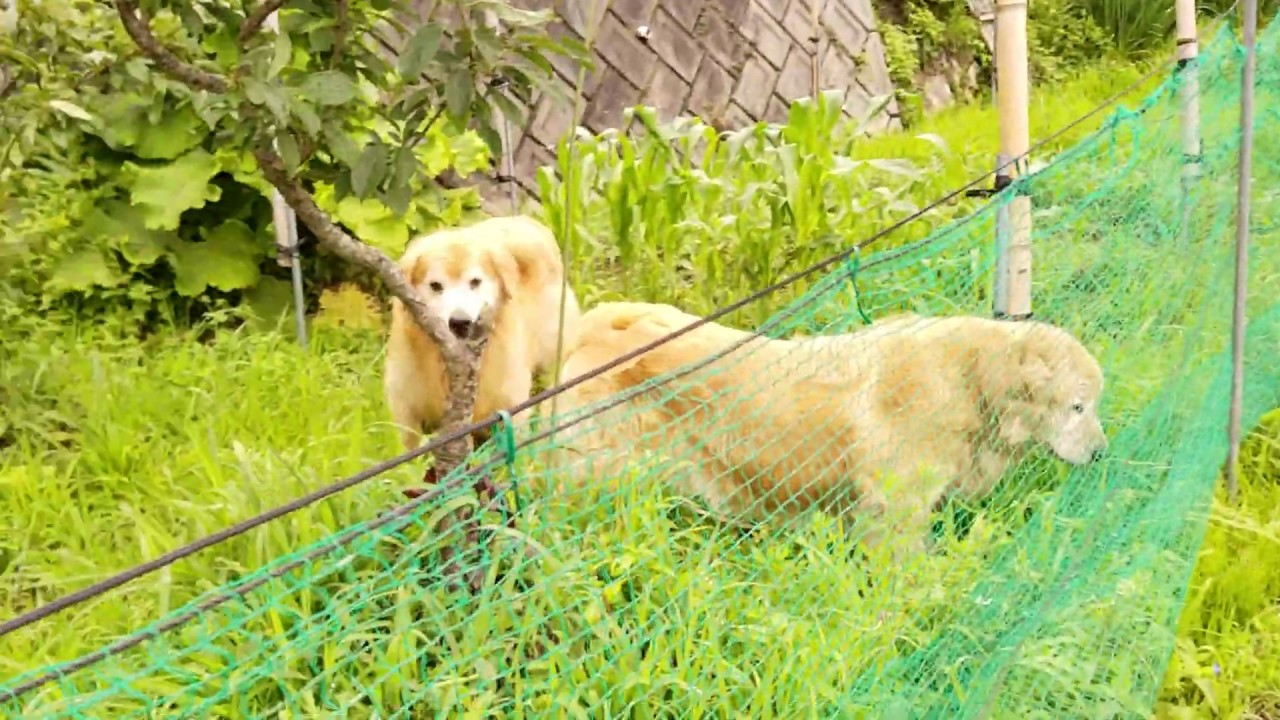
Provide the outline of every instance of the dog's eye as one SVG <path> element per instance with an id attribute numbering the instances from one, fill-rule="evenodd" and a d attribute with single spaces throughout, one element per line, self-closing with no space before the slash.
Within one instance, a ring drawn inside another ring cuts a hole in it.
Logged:
<path id="1" fill-rule="evenodd" d="M 443 290 L 443 285 L 439 282 L 434 281 L 429 284 L 430 289 L 436 293 L 441 293 Z"/>
<path id="2" fill-rule="evenodd" d="M 1081 403 L 1075 403 L 1072 407 L 1073 411 L 1080 414 L 1084 413 L 1085 409 L 1084 405 Z"/>
<path id="3" fill-rule="evenodd" d="M 470 288 L 474 290 L 479 288 L 481 281 L 479 277 L 470 279 Z"/>

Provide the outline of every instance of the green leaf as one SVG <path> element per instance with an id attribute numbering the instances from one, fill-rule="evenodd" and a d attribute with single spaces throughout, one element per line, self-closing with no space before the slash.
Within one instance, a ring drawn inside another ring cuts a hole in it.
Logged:
<path id="1" fill-rule="evenodd" d="M 153 264 L 163 256 L 175 236 L 172 232 L 149 229 L 145 226 L 144 212 L 122 200 L 110 200 L 95 208 L 86 221 L 86 229 L 91 237 L 119 250 L 129 264 L 136 266 L 145 266 Z"/>
<path id="2" fill-rule="evenodd" d="M 142 159 L 171 160 L 200 145 L 209 134 L 209 129 L 191 106 L 185 105 L 180 108 L 166 111 L 152 129 L 139 135 L 133 151 Z"/>
<path id="3" fill-rule="evenodd" d="M 189 297 L 198 295 L 210 287 L 226 291 L 252 287 L 259 279 L 259 264 L 270 248 L 255 237 L 253 231 L 242 221 L 232 220 L 223 223 L 208 232 L 203 242 L 177 240 L 170 244 L 170 260 L 175 272 L 175 288 L 179 294 Z"/>
<path id="4" fill-rule="evenodd" d="M 173 230 L 178 228 L 183 213 L 190 209 L 202 207 L 208 202 L 215 201 L 221 197 L 221 189 L 209 182 L 220 170 L 220 163 L 215 157 L 201 149 L 196 149 L 164 165 L 140 166 L 130 162 L 124 163 L 132 204 L 145 210 L 144 226 L 150 229 Z"/>
<path id="5" fill-rule="evenodd" d="M 245 92 L 245 96 L 252 104 L 266 106 L 276 120 L 281 123 L 287 122 L 287 104 L 281 88 L 264 82 L 251 76 L 247 76 L 242 79 L 242 85 Z"/>
<path id="6" fill-rule="evenodd" d="M 446 87 L 446 108 L 450 115 L 456 119 L 463 120 L 467 117 L 474 94 L 474 80 L 469 69 L 458 69 L 450 78 Z"/>
<path id="7" fill-rule="evenodd" d="M 441 25 L 432 23 L 419 28 L 406 44 L 399 57 L 397 67 L 401 76 L 408 80 L 414 81 L 419 78 L 435 55 L 439 48 L 442 37 L 443 29 Z"/>
<path id="8" fill-rule="evenodd" d="M 350 228 L 356 237 L 394 257 L 402 253 L 409 239 L 411 230 L 408 218 L 399 216 L 382 202 L 375 198 L 344 197 L 340 202 L 335 201 L 333 187 L 326 185 L 318 185 L 315 194 L 317 204 L 343 224 Z"/>
<path id="9" fill-rule="evenodd" d="M 241 308 L 247 316 L 246 323 L 251 329 L 263 331 L 282 330 L 291 333 L 294 329 L 294 324 L 285 320 L 285 315 L 292 311 L 292 289 L 289 281 L 268 277 L 260 277 L 257 283 L 251 288 L 245 291 L 242 297 Z"/>
<path id="10" fill-rule="evenodd" d="M 351 172 L 352 190 L 359 196 L 364 197 L 381 182 L 386 173 L 387 167 L 387 161 L 386 154 L 382 145 L 376 142 L 369 142 L 361 152 L 358 160 Z"/>
<path id="11" fill-rule="evenodd" d="M 229 173 L 236 181 L 254 188 L 267 197 L 271 197 L 275 189 L 261 174 L 255 158 L 246 150 L 241 150 L 225 147 L 221 147 L 217 152 L 215 157 L 221 171 Z"/>
<path id="12" fill-rule="evenodd" d="M 327 123 L 324 127 L 324 137 L 331 153 L 338 161 L 352 168 L 358 163 L 360 156 L 360 148 L 350 136 L 338 125 L 334 123 Z"/>
<path id="13" fill-rule="evenodd" d="M 99 128 L 99 137 L 113 149 L 119 151 L 129 151 L 139 140 L 141 136 L 149 127 L 146 117 L 148 104 L 137 96 L 126 94 L 95 95 L 93 105 L 102 121 Z"/>
<path id="14" fill-rule="evenodd" d="M 503 156 L 503 146 L 502 139 L 498 132 L 492 127 L 488 125 L 483 125 L 476 129 L 477 134 L 482 138 L 488 148 L 491 157 L 498 158 Z"/>
<path id="15" fill-rule="evenodd" d="M 286 171 L 291 175 L 295 174 L 301 163 L 301 155 L 299 147 L 295 139 L 291 133 L 287 132 L 282 132 L 277 137 L 277 149 L 284 163 Z"/>
<path id="16" fill-rule="evenodd" d="M 322 132 L 322 121 L 308 102 L 299 98 L 294 100 L 290 105 L 291 110 L 293 114 L 302 124 L 303 128 L 310 137 L 318 137 Z"/>
<path id="17" fill-rule="evenodd" d="M 230 26 L 224 26 L 217 31 L 204 36 L 201 45 L 207 51 L 213 54 L 218 65 L 222 67 L 233 67 L 239 63 L 240 55 L 240 47 L 235 33 Z"/>
<path id="18" fill-rule="evenodd" d="M 52 292 L 85 291 L 95 286 L 106 287 L 117 287 L 127 279 L 116 261 L 108 257 L 103 248 L 90 246 L 72 253 L 60 259 L 53 268 L 50 276 L 45 285 L 46 289 Z"/>
<path id="19" fill-rule="evenodd" d="M 287 67 L 292 57 L 292 46 L 289 34 L 286 32 L 281 32 L 276 35 L 274 46 L 274 50 L 270 64 L 268 67 L 267 77 L 272 79 L 276 78 L 283 69 Z"/>
<path id="20" fill-rule="evenodd" d="M 302 83 L 300 90 L 305 97 L 322 106 L 335 106 L 344 104 L 354 99 L 357 93 L 355 83 L 347 76 L 341 72 L 333 70 L 327 70 L 309 75 Z"/>
<path id="21" fill-rule="evenodd" d="M 90 113 L 74 103 L 60 100 L 51 100 L 48 104 L 54 109 L 73 118 L 90 122 L 95 119 Z"/>
<path id="22" fill-rule="evenodd" d="M 476 133 L 468 132 L 448 139 L 449 145 L 453 155 L 452 163 L 456 172 L 463 176 L 482 170 L 489 167 L 490 159 L 500 157 L 492 155 L 488 143 Z"/>

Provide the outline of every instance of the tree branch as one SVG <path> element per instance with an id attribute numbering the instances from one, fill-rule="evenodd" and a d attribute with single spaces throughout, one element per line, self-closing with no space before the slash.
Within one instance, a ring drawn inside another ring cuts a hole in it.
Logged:
<path id="1" fill-rule="evenodd" d="M 336 22 L 335 35 L 330 65 L 331 69 L 336 68 L 341 61 L 345 51 L 347 36 L 349 29 L 349 0 L 336 0 Z"/>
<path id="2" fill-rule="evenodd" d="M 135 3 L 130 0 L 115 0 L 115 6 L 127 32 L 142 51 L 165 73 L 193 88 L 216 93 L 225 93 L 229 86 L 228 82 L 220 76 L 200 69 L 183 61 L 156 38 L 152 32 L 148 20 L 139 13 Z"/>
<path id="3" fill-rule="evenodd" d="M 289 177 L 279 156 L 271 150 L 260 149 L 255 151 L 255 156 L 267 180 L 278 189 L 301 221 L 309 228 L 321 244 L 346 260 L 370 269 L 380 277 L 390 292 L 404 304 L 416 322 L 441 350 L 448 374 L 448 392 L 441 426 L 447 430 L 470 424 L 476 390 L 478 362 L 487 334 L 477 341 L 463 342 L 454 337 L 443 321 L 427 312 L 426 306 L 395 263 L 380 251 L 353 238 L 335 224 L 300 183 Z M 469 437 L 463 437 L 441 447 L 436 454 L 436 473 L 442 477 L 462 462 L 470 450 Z"/>
<path id="4" fill-rule="evenodd" d="M 279 10 L 287 0 L 267 0 L 255 8 L 246 18 L 245 22 L 241 25 L 238 35 L 238 41 L 242 44 L 248 41 L 252 36 L 258 32 L 271 14 Z"/>
<path id="5" fill-rule="evenodd" d="M 376 249 L 352 237 L 334 223 L 297 179 L 290 177 L 280 156 L 270 148 L 258 148 L 254 153 L 264 176 L 277 190 L 323 246 L 346 260 L 360 265 L 376 273 L 391 293 L 403 303 L 416 323 L 440 349 L 446 369 L 447 393 L 441 427 L 446 433 L 470 425 L 475 400 L 479 361 L 490 334 L 482 332 L 476 340 L 463 341 L 454 337 L 444 322 L 428 313 L 425 305 L 395 262 Z M 135 43 L 163 72 L 192 88 L 222 94 L 232 88 L 229 80 L 184 62 L 153 35 L 148 18 L 140 13 L 134 0 L 114 0 L 115 6 L 128 33 Z M 427 474 L 443 478 L 464 463 L 471 449 L 471 435 L 464 435 L 442 445 L 434 451 L 435 463 Z M 246 20 L 239 33 L 242 41 L 257 32 L 270 14 L 282 6 L 286 0 L 265 0 Z M 446 528 L 461 525 L 468 544 L 478 542 L 474 520 L 467 511 L 458 510 L 444 520 Z M 447 547 L 441 550 L 447 576 L 459 575 L 461 558 L 456 548 Z M 484 574 L 476 569 L 467 574 L 472 588 L 476 589 Z M 308 156 L 312 150 L 309 141 L 305 149 Z"/>

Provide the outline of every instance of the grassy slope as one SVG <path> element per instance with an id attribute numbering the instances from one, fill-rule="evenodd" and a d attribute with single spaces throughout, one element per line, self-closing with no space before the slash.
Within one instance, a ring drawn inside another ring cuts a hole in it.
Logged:
<path id="1" fill-rule="evenodd" d="M 36 323 L 7 331 L 0 366 L 0 398 L 14 443 L 0 455 L 0 570 L 0 599 L 7 617 L 281 503 L 388 456 L 397 450 L 380 398 L 380 337 L 374 332 L 319 329 L 312 353 L 303 353 L 281 335 L 222 332 L 208 344 L 197 344 L 190 333 L 174 332 L 142 344 L 109 341 L 103 328 L 56 328 Z M 1171 673 L 1168 697 L 1204 713 L 1209 703 L 1237 718 L 1244 703 L 1280 686 L 1280 612 L 1273 600 L 1280 592 L 1280 504 L 1275 482 L 1280 455 L 1274 440 L 1256 443 L 1243 508 L 1220 516 L 1212 530 L 1184 619 L 1181 648 Z M 415 482 L 411 471 L 322 503 L 179 564 L 106 599 L 71 611 L 60 622 L 77 631 L 23 633 L 0 640 L 0 677 L 28 667 L 27 658 L 64 659 L 86 651 L 124 629 L 140 625 L 199 591 L 384 507 L 395 487 Z M 987 105 L 955 109 L 931 119 L 920 131 L 940 134 L 951 148 L 941 172 L 927 184 L 930 196 L 942 194 L 991 164 L 995 148 L 994 115 Z M 1135 71 L 1120 69 L 1037 94 L 1032 108 L 1033 138 L 1045 137 L 1136 79 Z M 866 142 L 867 155 L 910 157 L 929 148 L 906 135 Z"/>

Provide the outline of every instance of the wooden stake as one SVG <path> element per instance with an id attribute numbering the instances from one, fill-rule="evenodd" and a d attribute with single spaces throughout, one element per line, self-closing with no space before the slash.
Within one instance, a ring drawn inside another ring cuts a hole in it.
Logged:
<path id="1" fill-rule="evenodd" d="M 997 104 L 999 117 L 1000 153 L 1004 159 L 1015 160 L 997 175 L 997 188 L 1016 179 L 1026 171 L 1030 146 L 1028 109 L 1029 105 L 1028 55 L 1027 44 L 1027 0 L 996 0 L 996 26 Z M 1004 307 L 996 307 L 996 316 L 1023 320 L 1031 315 L 1032 223 L 1030 197 L 1021 195 L 1012 199 L 1008 206 L 1008 241 L 1004 266 L 1006 270 Z"/>
<path id="2" fill-rule="evenodd" d="M 1240 109 L 1241 134 L 1239 152 L 1238 205 L 1237 215 L 1235 285 L 1232 321 L 1232 382 L 1228 425 L 1229 449 L 1226 471 L 1226 483 L 1230 501 L 1234 503 L 1238 495 L 1238 467 L 1241 433 L 1244 374 L 1243 359 L 1245 346 L 1247 282 L 1254 110 L 1254 89 L 1256 70 L 1256 39 L 1258 19 L 1257 0 L 1242 0 L 1241 6 L 1244 44 L 1246 53 L 1243 67 Z"/>

